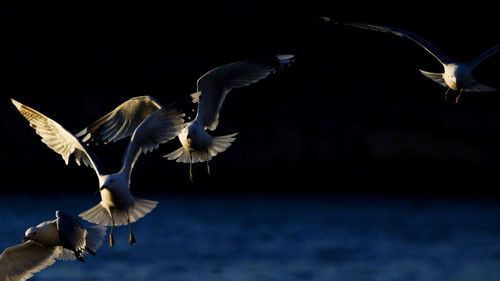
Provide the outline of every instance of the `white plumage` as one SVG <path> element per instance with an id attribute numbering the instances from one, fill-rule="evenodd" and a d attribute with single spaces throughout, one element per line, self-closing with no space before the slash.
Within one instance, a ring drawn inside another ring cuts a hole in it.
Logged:
<path id="1" fill-rule="evenodd" d="M 190 164 L 190 178 L 192 182 L 192 163 L 202 162 L 208 162 L 213 157 L 227 149 L 235 139 L 236 133 L 223 136 L 217 136 L 213 137 L 205 131 L 208 130 L 215 130 L 219 122 L 219 113 L 223 103 L 227 95 L 232 89 L 247 86 L 267 77 L 279 68 L 291 64 L 294 57 L 293 55 L 279 55 L 268 58 L 264 58 L 230 63 L 211 70 L 199 78 L 197 82 L 197 92 L 191 95 L 194 103 L 198 103 L 197 114 L 194 120 L 186 125 L 186 126 L 178 136 L 182 146 L 178 149 L 164 156 L 167 159 Z M 209 173 L 209 167 L 207 163 L 207 169 Z"/>
<path id="2" fill-rule="evenodd" d="M 347 25 L 359 28 L 391 33 L 401 37 L 407 38 L 417 43 L 438 60 L 442 65 L 444 69 L 444 73 L 436 73 L 419 70 L 425 76 L 443 86 L 448 88 L 445 95 L 446 99 L 449 89 L 459 91 L 459 94 L 456 99 L 457 103 L 462 91 L 471 92 L 483 92 L 496 91 L 500 89 L 487 86 L 477 82 L 472 76 L 472 70 L 483 61 L 496 53 L 500 51 L 500 44 L 493 47 L 485 51 L 472 61 L 464 63 L 457 62 L 451 59 L 437 47 L 422 37 L 406 30 L 377 25 L 356 23 L 348 23 Z"/>
<path id="3" fill-rule="evenodd" d="M 0 257 L 0 280 L 5 281 L 19 281 L 28 279 L 36 273 L 53 264 L 57 260 L 72 260 L 77 259 L 83 262 L 83 255 L 89 253 L 95 256 L 95 252 L 101 245 L 106 232 L 105 227 L 96 225 L 91 227 L 85 228 L 74 218 L 60 211 L 56 211 L 56 219 L 40 223 L 38 226 L 28 228 L 23 239 L 24 243 L 10 247 L 4 250 Z"/>

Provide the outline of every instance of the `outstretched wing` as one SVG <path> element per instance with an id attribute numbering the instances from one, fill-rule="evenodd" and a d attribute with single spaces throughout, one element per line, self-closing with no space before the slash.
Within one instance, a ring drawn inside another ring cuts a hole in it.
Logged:
<path id="1" fill-rule="evenodd" d="M 219 111 L 226 96 L 232 89 L 246 86 L 254 83 L 266 77 L 280 67 L 291 64 L 294 55 L 279 55 L 271 57 L 237 62 L 224 65 L 211 70 L 198 79 L 197 84 L 197 93 L 192 95 L 194 102 L 199 102 L 198 106 L 197 119 L 201 120 L 204 126 L 212 130 L 216 128 L 218 123 Z"/>
<path id="2" fill-rule="evenodd" d="M 388 32 L 394 34 L 398 36 L 407 38 L 417 43 L 432 55 L 439 61 L 443 64 L 448 64 L 454 62 L 450 58 L 434 45 L 422 37 L 406 30 L 377 25 L 358 23 L 346 23 L 346 25 L 364 29 L 366 29 L 383 32 Z"/>
<path id="3" fill-rule="evenodd" d="M 84 252 L 86 245 L 86 240 L 87 230 L 75 219 L 69 215 L 65 213 L 58 210 L 56 213 L 56 222 L 60 240 L 62 245 L 64 248 L 79 252 Z"/>
<path id="4" fill-rule="evenodd" d="M 162 107 L 160 103 L 150 96 L 139 96 L 130 99 L 123 103 L 119 106 L 76 134 L 77 137 L 82 137 L 83 142 L 95 143 L 102 142 L 107 143 L 112 141 L 114 142 L 132 135 L 134 131 L 144 119 Z"/>
<path id="5" fill-rule="evenodd" d="M 477 65 L 486 59 L 500 51 L 500 44 L 499 44 L 483 52 L 482 54 L 472 61 L 470 63 L 473 67 Z"/>
<path id="6" fill-rule="evenodd" d="M 483 84 L 475 82 L 474 84 L 467 86 L 464 90 L 464 91 L 469 92 L 495 92 L 500 90 L 500 88 L 498 88 L 487 86 Z"/>
<path id="7" fill-rule="evenodd" d="M 70 157 L 74 152 L 76 162 L 79 166 L 81 161 L 87 166 L 93 168 L 98 176 L 101 174 L 101 169 L 95 159 L 85 146 L 79 139 L 56 122 L 39 112 L 12 99 L 11 100 L 18 110 L 29 122 L 31 127 L 35 129 L 36 133 L 42 137 L 42 142 L 44 143 L 50 148 L 62 156 L 62 157 L 67 165 Z"/>
<path id="8" fill-rule="evenodd" d="M 443 77 L 443 73 L 439 73 L 429 72 L 422 70 L 419 69 L 419 70 L 423 75 L 441 85 L 441 86 L 448 87 Z"/>
<path id="9" fill-rule="evenodd" d="M 28 241 L 28 242 L 7 248 L 0 256 L 0 280 L 5 281 L 21 281 L 26 280 L 31 277 L 36 273 L 53 264 L 56 260 L 59 254 L 55 247 L 48 247 L 32 241 Z"/>
<path id="10" fill-rule="evenodd" d="M 139 125 L 133 134 L 124 156 L 122 170 L 127 171 L 129 178 L 134 165 L 141 153 L 145 153 L 153 151 L 160 145 L 174 138 L 179 134 L 183 127 L 184 122 L 183 118 L 185 114 L 174 108 L 165 107 L 154 112 Z"/>

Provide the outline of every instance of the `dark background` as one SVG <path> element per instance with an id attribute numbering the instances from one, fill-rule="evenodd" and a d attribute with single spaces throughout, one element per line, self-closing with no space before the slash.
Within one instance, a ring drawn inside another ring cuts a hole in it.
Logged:
<path id="1" fill-rule="evenodd" d="M 438 72 L 443 70 L 434 58 L 413 42 L 393 35 L 356 29 L 319 21 L 318 15 L 328 16 L 337 21 L 374 23 L 403 28 L 424 36 L 457 61 L 468 61 L 500 42 L 498 16 L 494 9 L 478 2 L 456 3 L 436 3 L 367 4 L 362 2 L 288 3 L 257 4 L 251 1 L 187 2 L 181 4 L 111 1 L 100 3 L 55 1 L 48 4 L 18 3 L 0 7 L 1 61 L 0 73 L 2 128 L 2 191 L 51 189 L 55 190 L 93 192 L 97 189 L 97 180 L 92 169 L 77 167 L 72 160 L 67 167 L 59 155 L 46 147 L 10 102 L 11 97 L 38 110 L 75 133 L 129 98 L 140 95 L 151 95 L 164 104 L 187 96 L 196 90 L 196 80 L 210 69 L 229 62 L 279 54 L 296 54 L 296 61 L 292 67 L 256 84 L 231 92 L 222 107 L 219 125 L 213 136 L 239 132 L 234 144 L 210 163 L 212 175 L 207 177 L 204 163 L 194 165 L 195 184 L 189 182 L 188 165 L 166 160 L 160 157 L 181 145 L 176 139 L 140 158 L 133 171 L 132 186 L 134 194 L 151 191 L 164 192 L 254 192 L 307 193 L 324 192 L 462 196 L 498 196 L 498 169 L 500 165 L 500 93 L 466 93 L 459 104 L 443 102 L 445 89 L 420 74 L 417 69 Z M 118 171 L 127 141 L 103 147 L 92 147 L 108 172 Z M 477 79 L 487 85 L 499 87 L 500 54 L 480 64 L 474 74 Z M 191 103 L 180 103 L 183 110 L 191 111 Z"/>

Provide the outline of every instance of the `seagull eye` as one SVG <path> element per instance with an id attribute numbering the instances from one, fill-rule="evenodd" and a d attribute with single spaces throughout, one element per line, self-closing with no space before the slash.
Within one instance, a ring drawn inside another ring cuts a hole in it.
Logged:
<path id="1" fill-rule="evenodd" d="M 114 180 L 110 180 L 110 183 L 113 183 Z"/>

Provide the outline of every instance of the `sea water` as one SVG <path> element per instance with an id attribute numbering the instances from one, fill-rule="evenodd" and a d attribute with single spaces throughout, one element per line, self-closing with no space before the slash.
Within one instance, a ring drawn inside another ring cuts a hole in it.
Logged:
<path id="1" fill-rule="evenodd" d="M 406 197 L 313 195 L 167 195 L 151 194 L 140 196 L 161 202 L 154 211 L 132 225 L 137 242 L 133 247 L 128 242 L 128 227 L 115 227 L 115 246 L 110 249 L 108 236 L 95 257 L 87 255 L 85 263 L 74 261 L 60 261 L 36 274 L 31 280 L 45 281 L 64 280 L 106 281 L 171 280 L 284 281 L 306 280 L 395 281 L 489 281 L 500 280 L 500 200 L 428 198 L 411 199 Z M 98 203 L 99 194 L 78 194 L 56 193 L 45 195 L 20 193 L 0 196 L 0 249 L 20 243 L 26 229 L 48 219 L 53 219 L 57 209 L 76 215 Z"/>

